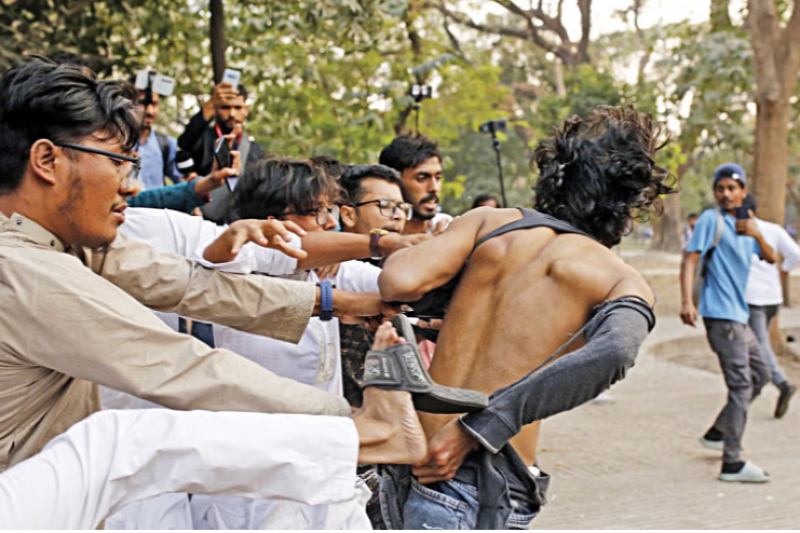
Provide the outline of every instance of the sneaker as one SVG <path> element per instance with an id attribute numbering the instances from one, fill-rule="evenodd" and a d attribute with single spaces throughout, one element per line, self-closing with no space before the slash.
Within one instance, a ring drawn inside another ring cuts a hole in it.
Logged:
<path id="1" fill-rule="evenodd" d="M 699 438 L 700 444 L 706 448 L 709 449 L 722 452 L 724 449 L 724 443 L 722 439 L 717 440 L 713 440 L 704 436 Z"/>
<path id="2" fill-rule="evenodd" d="M 779 387 L 780 391 L 774 415 L 778 419 L 782 418 L 788 409 L 790 399 L 796 390 L 796 386 L 788 383 L 789 382 L 784 382 Z"/>
<path id="3" fill-rule="evenodd" d="M 764 483 L 770 480 L 769 474 L 753 463 L 748 461 L 744 463 L 743 467 L 737 473 L 721 473 L 718 478 L 720 481 L 733 482 L 758 483 Z"/>

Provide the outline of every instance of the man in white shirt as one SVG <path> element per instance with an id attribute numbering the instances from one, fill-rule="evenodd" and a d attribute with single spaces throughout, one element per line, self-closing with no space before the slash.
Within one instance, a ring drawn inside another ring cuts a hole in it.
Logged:
<path id="1" fill-rule="evenodd" d="M 310 235 L 331 234 L 338 224 L 341 195 L 339 184 L 320 167 L 305 161 L 266 160 L 258 162 L 239 181 L 233 197 L 234 216 L 250 219 L 277 219 L 294 223 Z M 213 326 L 217 346 L 236 349 L 238 354 L 278 374 L 338 395 L 343 395 L 341 352 L 338 319 L 323 314 L 311 320 L 299 343 L 295 345 L 256 335 L 248 335 L 223 326 Z M 259 501 L 230 497 L 214 497 L 198 496 L 191 502 L 196 525 L 228 529 L 250 529 L 264 523 L 274 524 L 286 510 L 275 501 Z M 359 261 L 344 261 L 331 279 L 321 280 L 315 269 L 300 271 L 288 277 L 318 284 L 323 292 L 334 286 L 338 289 L 364 293 L 378 291 L 377 281 L 381 269 Z M 304 509 L 300 514 L 315 514 L 315 509 Z M 385 237 L 378 235 L 378 241 Z"/>
<path id="2" fill-rule="evenodd" d="M 783 303 L 783 280 L 800 260 L 800 247 L 780 225 L 759 219 L 755 219 L 757 225 L 764 238 L 783 259 L 779 270 L 776 264 L 771 264 L 755 256 L 751 264 L 745 296 L 750 311 L 749 324 L 757 338 L 770 370 L 772 383 L 779 389 L 779 396 L 774 414 L 775 418 L 781 418 L 787 411 L 790 399 L 796 390 L 796 386 L 788 382 L 787 378 L 777 362 L 776 356 L 771 346 L 769 332 L 772 319 L 777 315 L 779 306 Z M 752 212 L 756 212 L 756 201 L 752 195 L 748 195 L 744 203 Z"/>

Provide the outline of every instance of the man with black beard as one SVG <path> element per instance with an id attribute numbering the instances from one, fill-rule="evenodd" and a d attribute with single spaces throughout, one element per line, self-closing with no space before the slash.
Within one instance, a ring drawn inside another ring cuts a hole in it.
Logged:
<path id="1" fill-rule="evenodd" d="M 243 124 L 249 114 L 249 107 L 246 102 L 248 94 L 244 86 L 240 84 L 235 87 L 231 83 L 223 82 L 215 86 L 209 99 L 187 125 L 185 131 L 178 139 L 178 147 L 190 153 L 199 174 L 206 175 L 211 172 L 214 162 L 214 148 L 219 138 L 225 135 L 233 134 L 230 149 L 239 151 L 241 155 L 242 175 L 246 172 L 248 165 L 266 155 L 264 149 L 243 131 Z M 210 203 L 202 208 L 204 217 L 219 223 L 224 222 L 229 206 L 229 192 L 226 186 L 212 191 Z"/>
<path id="2" fill-rule="evenodd" d="M 394 169 L 401 173 L 406 201 L 413 205 L 413 217 L 405 223 L 404 234 L 428 233 L 439 234 L 444 230 L 452 219 L 449 215 L 438 213 L 443 176 L 442 159 L 436 142 L 420 135 L 416 136 L 400 135 L 381 151 L 379 163 Z"/>

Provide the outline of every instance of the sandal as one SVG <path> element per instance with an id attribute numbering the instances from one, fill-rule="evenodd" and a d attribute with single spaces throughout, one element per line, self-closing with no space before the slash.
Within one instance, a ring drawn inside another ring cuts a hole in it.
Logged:
<path id="1" fill-rule="evenodd" d="M 394 345 L 384 350 L 370 350 L 367 354 L 365 363 L 364 386 L 377 386 L 386 390 L 401 390 L 411 392 L 416 410 L 430 413 L 447 414 L 464 413 L 486 408 L 488 404 L 488 398 L 485 394 L 472 390 L 448 387 L 434 383 L 423 366 L 412 326 L 405 315 L 396 315 L 392 320 L 393 325 L 401 336 L 408 342 Z"/>

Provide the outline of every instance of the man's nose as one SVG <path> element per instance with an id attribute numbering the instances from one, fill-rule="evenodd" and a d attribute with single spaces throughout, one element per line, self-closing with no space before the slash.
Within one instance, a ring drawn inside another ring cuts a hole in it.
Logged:
<path id="1" fill-rule="evenodd" d="M 120 186 L 118 190 L 119 194 L 124 198 L 132 197 L 138 194 L 140 190 L 140 185 L 139 180 L 125 179 L 121 181 Z"/>
<path id="2" fill-rule="evenodd" d="M 333 216 L 329 214 L 327 218 L 326 222 L 324 226 L 325 231 L 330 231 L 336 228 L 338 224 L 338 222 Z"/>

